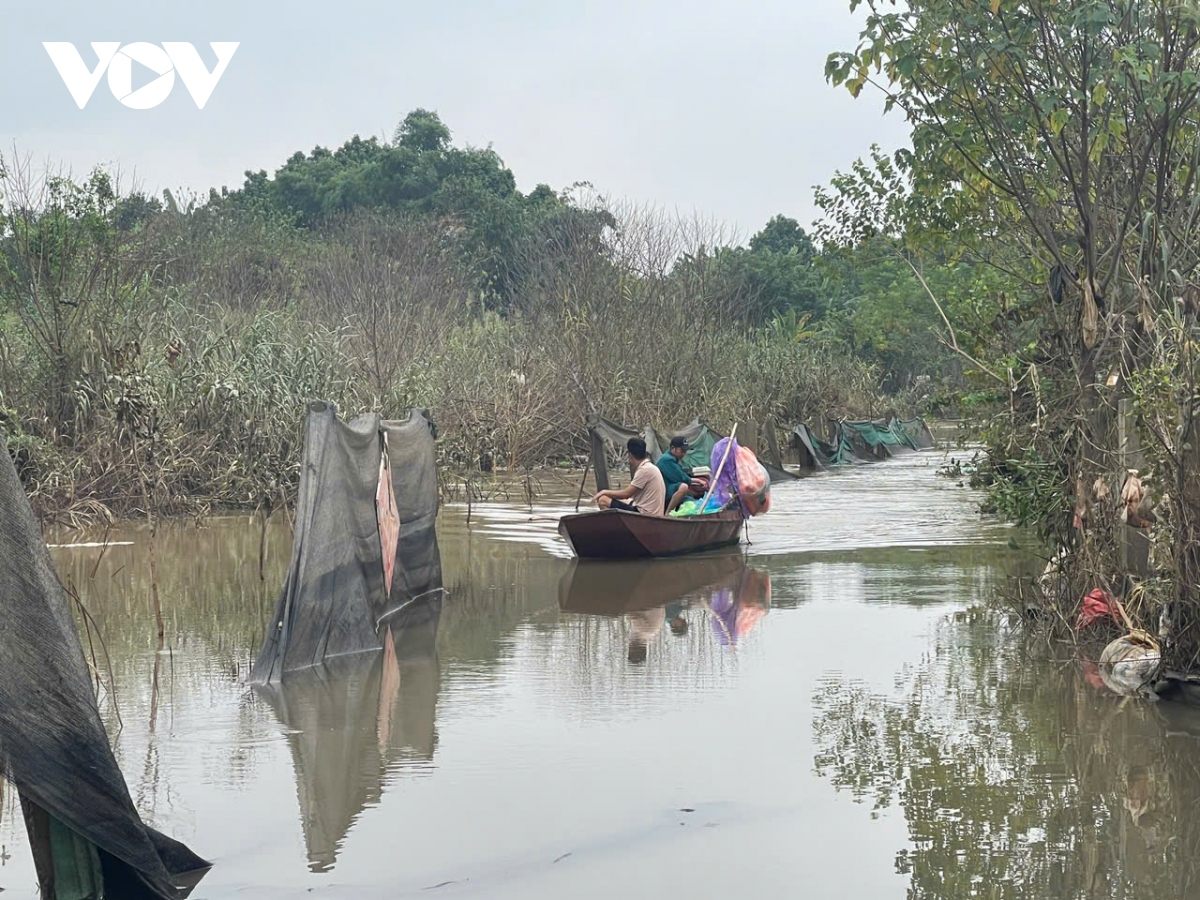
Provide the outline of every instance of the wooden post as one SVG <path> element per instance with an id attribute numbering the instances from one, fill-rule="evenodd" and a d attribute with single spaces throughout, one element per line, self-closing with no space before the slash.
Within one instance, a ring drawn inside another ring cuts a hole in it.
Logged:
<path id="1" fill-rule="evenodd" d="M 835 446 L 837 445 L 840 437 L 841 429 L 840 422 L 833 418 L 826 418 L 826 442 Z"/>
<path id="2" fill-rule="evenodd" d="M 775 427 L 775 423 L 773 419 L 768 418 L 762 425 L 764 440 L 764 455 L 768 462 L 778 468 L 783 468 L 783 463 Z"/>
<path id="3" fill-rule="evenodd" d="M 593 429 L 589 429 L 589 436 L 591 451 L 591 460 L 595 473 L 597 491 L 610 490 L 610 485 L 606 457 L 606 450 L 603 438 Z"/>
<path id="4" fill-rule="evenodd" d="M 743 447 L 749 450 L 757 456 L 759 455 L 759 444 L 758 423 L 754 422 L 748 422 L 743 425 L 739 423 L 741 434 L 738 439 L 739 446 Z"/>
<path id="5" fill-rule="evenodd" d="M 589 455 L 585 468 L 581 482 L 575 506 L 576 513 L 578 511 L 584 492 L 587 478 L 591 464 L 591 459 Z"/>

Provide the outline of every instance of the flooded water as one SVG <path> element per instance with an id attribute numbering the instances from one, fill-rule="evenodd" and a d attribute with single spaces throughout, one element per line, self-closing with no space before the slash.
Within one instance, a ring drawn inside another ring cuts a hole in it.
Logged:
<path id="1" fill-rule="evenodd" d="M 554 525 L 574 501 L 480 505 L 444 508 L 439 529 L 448 597 L 413 614 L 391 658 L 380 656 L 270 692 L 244 685 L 291 552 L 287 522 L 272 524 L 260 573 L 260 528 L 248 518 L 171 525 L 159 537 L 159 570 L 168 646 L 157 652 L 144 531 L 78 537 L 55 536 L 55 559 L 104 634 L 95 663 L 116 688 L 102 703 L 119 762 L 144 819 L 215 862 L 194 898 L 469 896 L 494 898 L 729 897 L 997 898 L 1200 897 L 1193 862 L 1200 850 L 1200 719 L 1188 710 L 1123 702 L 1097 689 L 1094 671 L 1028 649 L 987 606 L 1022 564 L 1010 530 L 980 518 L 972 492 L 936 474 L 942 454 L 926 453 L 775 487 L 771 514 L 752 522 L 743 551 L 649 564 L 584 564 L 572 560 Z M 37 895 L 28 849 L 10 791 L 0 819 L 0 886 L 17 898 Z"/>

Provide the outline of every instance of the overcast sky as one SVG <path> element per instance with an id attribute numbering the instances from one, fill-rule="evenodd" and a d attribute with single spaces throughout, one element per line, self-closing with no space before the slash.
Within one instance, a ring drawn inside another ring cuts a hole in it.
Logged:
<path id="1" fill-rule="evenodd" d="M 0 38 L 0 148 L 67 165 L 79 175 L 98 163 L 115 164 L 151 191 L 241 186 L 246 169 L 274 171 L 296 150 L 338 146 L 354 134 L 390 136 L 397 122 L 416 106 L 437 110 L 459 144 L 493 145 L 526 191 L 543 181 L 556 188 L 588 180 L 603 194 L 721 220 L 746 237 L 777 212 L 797 217 L 806 227 L 815 217 L 811 190 L 877 142 L 890 151 L 905 141 L 902 119 L 882 116 L 882 101 L 865 95 L 856 101 L 825 83 L 822 70 L 828 52 L 853 46 L 859 27 L 845 0 L 612 0 L 468 0 L 434 3 L 293 0 L 288 4 L 224 0 L 184 3 L 143 0 L 10 3 Z M 136 111 L 120 104 L 103 78 L 83 111 L 76 106 L 41 42 L 73 41 L 90 69 L 96 62 L 92 41 L 191 41 L 211 68 L 215 62 L 209 40 L 241 43 L 203 111 L 199 110 L 178 77 L 171 95 L 157 108 Z"/>

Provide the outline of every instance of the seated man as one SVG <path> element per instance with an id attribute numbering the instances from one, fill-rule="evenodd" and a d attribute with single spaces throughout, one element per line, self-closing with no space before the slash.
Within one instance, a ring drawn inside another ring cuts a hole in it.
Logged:
<path id="1" fill-rule="evenodd" d="M 648 460 L 645 440 L 633 438 L 627 442 L 627 449 L 634 472 L 630 485 L 622 490 L 602 490 L 592 498 L 602 510 L 617 509 L 664 517 L 667 500 L 665 485 L 660 470 Z"/>
<path id="2" fill-rule="evenodd" d="M 663 475 L 667 500 L 667 513 L 673 512 L 689 495 L 693 494 L 696 485 L 689 472 L 682 466 L 682 461 L 689 449 L 686 440 L 680 436 L 676 436 L 671 439 L 669 449 L 657 460 L 656 465 Z"/>

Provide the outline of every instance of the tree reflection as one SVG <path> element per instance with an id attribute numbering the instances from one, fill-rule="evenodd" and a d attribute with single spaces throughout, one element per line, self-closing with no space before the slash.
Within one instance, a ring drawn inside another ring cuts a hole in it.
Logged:
<path id="1" fill-rule="evenodd" d="M 946 622 L 937 635 L 933 652 L 898 679 L 897 693 L 891 696 L 832 680 L 819 686 L 814 698 L 815 769 L 840 789 L 880 810 L 898 805 L 906 818 L 911 845 L 897 852 L 896 871 L 910 876 L 909 898 L 1099 898 L 1194 896 L 1196 855 L 1200 848 L 1200 752 L 1200 718 L 1194 710 L 1123 701 L 1090 685 L 1078 662 L 1057 663 L 1015 646 L 989 614 L 967 613 Z"/>

